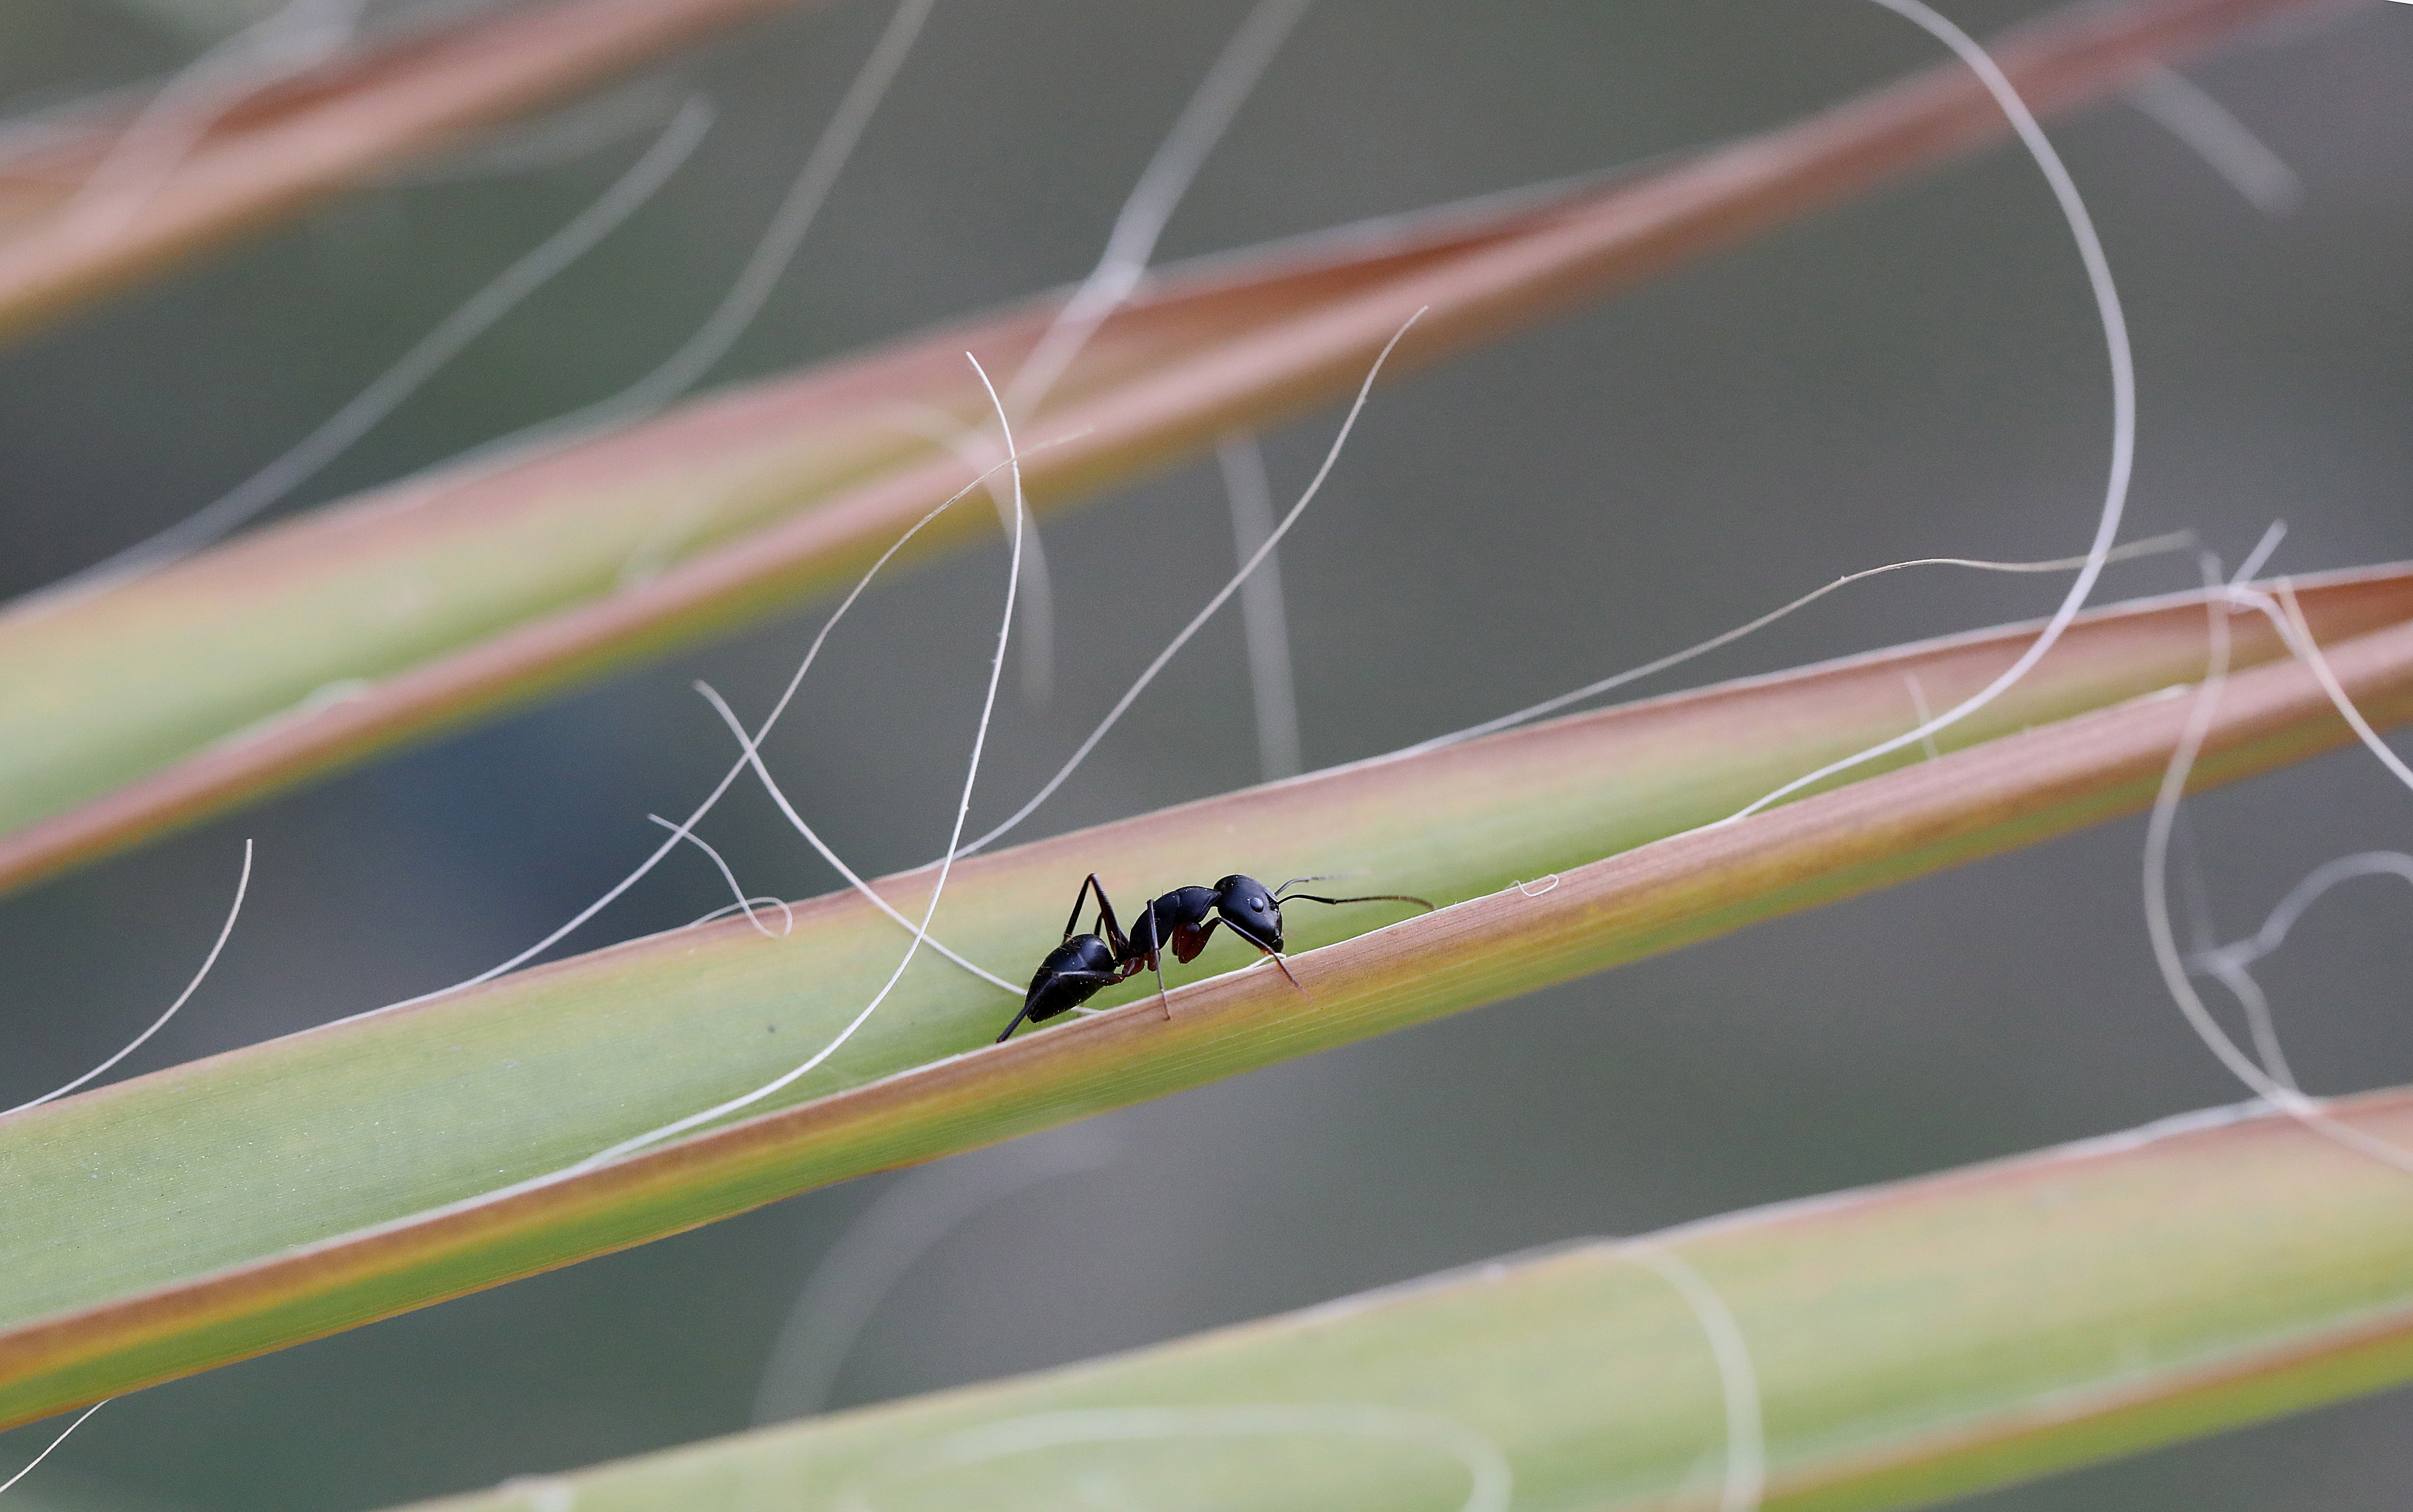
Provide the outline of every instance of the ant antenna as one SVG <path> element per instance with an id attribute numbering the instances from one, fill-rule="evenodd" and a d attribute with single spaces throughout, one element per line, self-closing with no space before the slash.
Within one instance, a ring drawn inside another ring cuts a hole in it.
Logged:
<path id="1" fill-rule="evenodd" d="M 1436 905 L 1427 899 L 1410 895 L 1368 895 L 1356 897 L 1334 897 L 1316 895 L 1296 894 L 1286 897 L 1278 892 L 1275 898 L 1276 903 L 1304 900 L 1334 905 L 1370 901 L 1399 901 L 1416 905 L 1428 912 L 1436 911 Z M 1310 881 L 1317 879 L 1302 878 L 1295 881 Z M 1285 888 L 1295 883 L 1285 882 Z"/>

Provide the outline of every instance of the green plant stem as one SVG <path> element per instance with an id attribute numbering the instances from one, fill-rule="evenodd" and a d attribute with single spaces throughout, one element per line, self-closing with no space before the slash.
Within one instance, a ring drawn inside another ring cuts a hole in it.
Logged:
<path id="1" fill-rule="evenodd" d="M 102 597 L 0 614 L 1 830 L 0 887 L 20 886 L 402 745 L 433 736 L 749 624 L 850 581 L 926 511 L 965 485 L 971 469 L 921 435 L 932 416 L 978 417 L 961 354 L 1011 371 L 1049 314 L 1028 308 L 984 319 L 811 374 L 705 399 L 643 426 L 428 476 L 227 545 Z M 2006 127 L 1990 95 L 1955 61 L 1774 130 L 1697 154 L 1655 172 L 1390 245 L 1301 260 L 1294 249 L 1178 280 L 1109 319 L 1040 413 L 1016 423 L 1034 448 L 1024 466 L 1031 504 L 1044 512 L 1206 451 L 1230 431 L 1274 424 L 1356 389 L 1377 352 L 1421 309 L 1391 367 L 1434 363 L 2000 138 Z M 2040 109 L 2070 106 L 2246 24 L 2329 0 L 2152 0 L 2070 8 L 2000 39 L 2000 62 Z M 916 539 L 917 553 L 988 538 L 984 511 L 958 507 Z"/>
<path id="2" fill-rule="evenodd" d="M 1530 1512 L 1718 1508 L 1728 1467 L 1726 1378 L 1695 1306 L 1669 1279 L 1669 1256 L 1729 1315 L 1748 1361 L 1772 1512 L 1859 1512 L 1925 1504 L 2272 1416 L 2413 1379 L 2413 1178 L 2266 1111 L 2226 1109 L 1936 1177 L 1737 1214 L 1629 1242 L 1590 1240 L 1082 1365 L 871 1407 L 422 1505 L 424 1512 L 518 1512 L 573 1505 L 583 1512 L 1053 1511 L 1104 1485 L 1130 1505 L 1295 1512 L 1400 1512 L 1486 1505 Z M 2413 1149 L 2413 1090 L 2333 1104 L 2334 1115 L 2365 1134 Z M 1484 1472 L 1514 1500 L 1469 1501 Z"/>
<path id="3" fill-rule="evenodd" d="M 595 1151 L 771 1080 L 825 1044 L 892 971 L 906 934 L 851 893 L 799 906 L 792 936 L 764 941 L 742 922 L 652 937 L 411 1007 L 359 1018 L 95 1090 L 0 1120 L 0 1198 L 19 1219 L 0 1234 L 0 1420 L 16 1421 L 697 1225 L 810 1187 L 995 1141 L 1509 996 L 2132 811 L 2150 799 L 2188 704 L 2159 694 L 2203 666 L 2205 608 L 2194 595 L 2087 615 L 2011 694 L 1943 735 L 1949 750 L 1727 825 L 1713 823 L 1786 778 L 1910 725 L 1909 672 L 1940 702 L 1986 685 L 2036 633 L 2032 626 L 1983 632 L 1655 701 L 1226 796 L 960 863 L 933 931 L 974 960 L 1019 973 L 1057 937 L 1073 886 L 1091 868 L 1134 897 L 1244 863 L 1267 877 L 1363 867 L 1376 883 L 1458 906 L 1387 926 L 1375 908 L 1302 912 L 1291 928 L 1305 1000 L 1273 970 L 1236 971 L 1177 990 L 1167 1019 L 1135 982 L 1127 1009 L 987 1046 L 1015 1003 L 954 966 L 921 960 L 846 1048 L 755 1116 L 570 1178 L 558 1174 Z M 2267 625 L 2239 622 L 2232 677 L 2197 780 L 2226 781 L 2350 739 L 2312 674 L 2279 655 Z M 2413 712 L 2413 572 L 2340 574 L 2302 595 L 2344 686 L 2378 723 Z M 879 884 L 909 916 L 921 909 L 927 870 Z M 1197 971 L 1243 964 L 1246 953 L 1226 941 Z"/>

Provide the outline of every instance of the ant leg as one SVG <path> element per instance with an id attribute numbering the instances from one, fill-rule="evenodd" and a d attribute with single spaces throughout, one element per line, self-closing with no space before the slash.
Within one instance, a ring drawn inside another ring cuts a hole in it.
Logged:
<path id="1" fill-rule="evenodd" d="M 1231 933 L 1260 951 L 1262 957 L 1271 959 L 1293 986 L 1311 1001 L 1313 998 L 1291 971 L 1282 954 L 1266 948 L 1246 935 L 1236 926 L 1231 926 Z M 1228 925 L 1229 921 L 1218 917 L 1209 919 L 1200 932 L 1201 943 L 1211 934 L 1218 925 Z"/>
<path id="2" fill-rule="evenodd" d="M 1171 1016 L 1164 978 L 1162 966 L 1162 956 L 1161 951 L 1152 957 L 1153 966 L 1160 991 L 1160 1006 L 1165 1020 L 1169 1021 Z"/>
<path id="3" fill-rule="evenodd" d="M 1127 954 L 1127 942 L 1098 874 L 1088 874 L 1078 891 L 1062 939 L 1069 942 L 1077 929 L 1078 918 L 1086 900 L 1094 893 L 1099 909 L 1100 933 L 1119 957 Z"/>
<path id="4" fill-rule="evenodd" d="M 1245 936 L 1236 926 L 1232 932 L 1260 951 L 1262 959 L 1270 959 L 1294 988 L 1312 1001 L 1312 997 L 1291 971 L 1282 953 L 1268 949 Z"/>
<path id="5" fill-rule="evenodd" d="M 1094 888 L 1098 889 L 1101 904 L 1103 905 L 1103 893 L 1097 875 L 1093 872 L 1088 875 L 1078 891 L 1063 934 L 1063 941 L 1069 942 L 1076 931 L 1079 915 L 1090 891 Z"/>
<path id="6" fill-rule="evenodd" d="M 1272 959 L 1284 976 L 1296 990 L 1312 1001 L 1312 996 L 1298 981 L 1290 970 L 1284 957 L 1281 953 L 1269 951 L 1264 953 Z"/>
<path id="7" fill-rule="evenodd" d="M 1114 973 L 1070 971 L 1056 974 L 1052 981 L 1058 986 L 1070 985 L 1085 987 L 1086 991 L 1081 994 L 1084 999 L 1103 987 L 1113 985 L 1123 979 Z M 1029 1015 L 1032 1004 L 1029 1001 L 994 1043 L 1003 1044 Z M 1076 1001 L 1060 1008 L 1051 1010 L 1043 1016 L 1052 1017 L 1058 1012 L 1067 1010 L 1085 1013 L 1104 1011 L 1085 1009 Z"/>
<path id="8" fill-rule="evenodd" d="M 1314 895 L 1276 893 L 1276 902 L 1312 901 L 1331 905 L 1373 901 L 1398 901 L 1415 905 L 1429 912 L 1434 911 L 1435 905 L 1424 898 L 1408 895 L 1368 895 L 1355 897 L 1335 897 Z M 1294 986 L 1312 1001 L 1312 995 L 1299 983 L 1279 953 L 1268 951 L 1267 955 L 1271 956 Z M 1293 879 L 1282 885 L 1285 890 L 1300 882 L 1321 880 L 1310 877 Z"/>
<path id="9" fill-rule="evenodd" d="M 1100 927 L 1097 931 L 1104 940 L 1119 962 L 1130 954 L 1130 943 L 1119 925 L 1105 893 L 1096 875 L 1092 872 L 1085 884 L 1093 890 L 1099 906 Z"/>
<path id="10" fill-rule="evenodd" d="M 1197 928 L 1194 938 L 1194 946 L 1190 958 L 1193 958 L 1204 951 L 1206 943 L 1218 926 L 1229 923 L 1220 917 L 1211 915 Z M 1239 936 L 1239 930 L 1236 926 L 1231 930 L 1235 936 Z"/>

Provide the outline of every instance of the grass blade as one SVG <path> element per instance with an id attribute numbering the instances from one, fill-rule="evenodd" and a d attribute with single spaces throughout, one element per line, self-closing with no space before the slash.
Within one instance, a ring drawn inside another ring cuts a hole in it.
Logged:
<path id="1" fill-rule="evenodd" d="M 960 353 L 1010 372 L 1032 348 L 1053 311 L 1046 304 L 976 321 L 797 378 L 709 399 L 649 424 L 498 463 L 442 472 L 216 550 L 111 594 L 0 615 L 0 726 L 24 733 L 1 752 L 0 888 L 17 886 L 342 766 L 737 627 L 850 579 L 923 513 L 961 486 L 968 469 L 906 422 L 934 410 L 967 420 L 980 412 Z M 1108 321 L 1024 433 L 1059 442 L 1027 461 L 1032 504 L 1049 510 L 1348 392 L 1407 317 L 1427 308 L 1396 361 L 1428 363 L 1996 138 L 2005 130 L 1986 91 L 1955 64 L 1648 176 L 1409 230 L 1374 244 L 1293 248 L 1172 278 Z M 2309 0 L 2162 0 L 2134 7 L 2080 7 L 2002 40 L 2000 61 L 2040 108 L 2098 96 L 2153 63 Z M 962 510 L 925 533 L 926 550 L 970 539 L 985 527 Z M 651 578 L 630 569 L 659 558 L 670 564 Z"/>
<path id="2" fill-rule="evenodd" d="M 307 71 L 191 102 L 200 120 L 173 123 L 172 160 L 119 184 L 96 179 L 118 156 L 128 132 L 158 126 L 141 109 L 113 111 L 52 132 L 0 160 L 0 342 L 19 338 L 87 304 L 170 270 L 185 259 L 299 212 L 322 197 L 659 57 L 706 34 L 774 10 L 788 0 L 528 0 L 365 43 Z"/>
<path id="3" fill-rule="evenodd" d="M 1292 929 L 1306 1003 L 1273 971 L 1237 971 L 1181 988 L 1162 1019 L 1152 1001 L 987 1048 L 1013 999 L 925 954 L 845 1051 L 757 1116 L 587 1174 L 488 1196 L 770 1079 L 827 1041 L 895 966 L 906 935 L 851 893 L 803 904 L 786 939 L 764 940 L 743 922 L 672 933 L 89 1092 L 0 1121 L 0 1192 L 18 1219 L 0 1238 L 0 1421 L 22 1420 L 692 1226 L 817 1185 L 998 1140 L 1512 995 L 2135 810 L 2149 802 L 2189 702 L 2155 695 L 2201 673 L 2207 623 L 2199 596 L 2092 613 L 2010 693 L 1941 737 L 1948 751 L 1721 827 L 1699 829 L 1795 775 L 1911 724 L 1906 672 L 1939 701 L 1985 685 L 2036 635 L 2032 625 L 1950 638 L 1321 774 L 958 863 L 932 932 L 975 960 L 1019 974 L 1057 935 L 1073 884 L 1092 867 L 1135 896 L 1239 863 L 1268 877 L 1361 868 L 1372 884 L 1459 905 L 1385 928 L 1373 910 L 1314 911 Z M 2245 619 L 2198 783 L 2234 778 L 2350 739 L 2314 675 L 2281 656 L 2268 626 Z M 2413 715 L 2413 569 L 2332 575 L 2302 595 L 2339 678 L 2376 722 Z M 890 902 L 913 914 L 930 884 L 927 869 L 883 882 Z"/>
<path id="4" fill-rule="evenodd" d="M 1111 1484 L 1129 1505 L 1245 1505 L 1268 1511 L 1509 1505 L 1602 1512 L 1721 1505 L 1728 1430 L 1721 1373 L 1699 1313 L 1669 1278 L 1694 1279 L 1732 1317 L 1757 1390 L 1768 1508 L 1844 1512 L 1923 1504 L 2378 1389 L 2413 1376 L 2413 1228 L 2403 1176 L 2266 1112 L 2228 1109 L 1930 1178 L 1734 1215 L 1627 1243 L 1591 1240 L 1070 1368 L 878 1406 L 429 1504 L 428 1511 L 716 1509 L 1057 1509 L 1087 1485 Z M 2337 1117 L 2368 1134 L 2413 1147 L 2413 1090 L 2334 1104 Z"/>

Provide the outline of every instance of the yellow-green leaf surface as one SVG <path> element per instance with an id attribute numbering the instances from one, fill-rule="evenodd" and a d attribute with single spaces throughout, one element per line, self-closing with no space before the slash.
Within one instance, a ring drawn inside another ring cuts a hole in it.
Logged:
<path id="1" fill-rule="evenodd" d="M 2225 1110 L 1955 1173 L 1738 1215 L 1627 1243 L 1588 1241 L 1068 1369 L 881 1405 L 423 1505 L 431 1512 L 732 1512 L 774 1506 L 794 1512 L 1041 1512 L 1079 1505 L 1305 1512 L 1611 1512 L 1727 1506 L 1729 1381 L 1756 1407 L 1765 1439 L 1766 1506 L 1789 1512 L 1843 1512 L 1917 1505 L 2376 1389 L 2413 1374 L 2413 1177 L 2274 1114 Z M 2413 1150 L 2413 1093 L 2396 1091 L 2336 1104 L 2330 1118 Z M 1724 1374 L 1704 1320 L 1723 1307 L 1748 1356 L 1750 1379 Z"/>
<path id="2" fill-rule="evenodd" d="M 880 1012 L 829 1062 L 748 1119 L 574 1178 L 540 1180 L 611 1145 L 760 1085 L 802 1061 L 859 1012 L 901 958 L 906 934 L 852 894 L 804 904 L 787 939 L 763 939 L 740 923 L 655 936 L 460 993 L 160 1072 L 1 1120 L 0 1419 L 16 1421 L 688 1227 L 817 1185 L 998 1140 L 1459 1010 L 2133 810 L 2149 797 L 2190 702 L 2163 695 L 2202 670 L 2207 611 L 2186 597 L 2086 615 L 2021 684 L 1944 736 L 1956 749 L 1729 824 L 1701 829 L 1788 779 L 1910 727 L 1909 673 L 1941 704 L 1985 687 L 2032 641 L 2034 627 L 1986 631 L 1614 709 L 1407 757 L 1360 763 L 959 863 L 933 933 L 1011 980 L 1055 942 L 1077 881 L 1093 868 L 1127 898 L 1237 869 L 1269 877 L 1343 870 L 1455 907 L 1388 926 L 1377 908 L 1318 911 L 1293 923 L 1301 996 L 1272 970 L 1235 971 L 1177 991 L 1169 1019 L 1150 1001 L 989 1047 L 1017 999 L 924 953 Z M 2317 684 L 2257 620 L 2238 621 L 2237 665 L 2199 774 L 2213 782 L 2297 758 L 2347 737 Z M 2346 687 L 2376 720 L 2413 711 L 2413 569 L 2344 574 L 2305 586 L 2303 604 Z M 879 884 L 909 914 L 927 894 L 928 870 Z M 1194 971 L 1245 965 L 1242 947 L 1218 942 Z"/>
<path id="3" fill-rule="evenodd" d="M 32 880 L 343 764 L 723 631 L 848 581 L 929 509 L 964 487 L 971 467 L 927 435 L 933 422 L 978 422 L 984 410 L 963 352 L 1012 374 L 1051 317 L 1045 302 L 797 378 L 730 393 L 629 430 L 438 473 L 253 536 L 96 597 L 32 600 L 0 618 L 0 888 Z M 1760 137 L 1705 152 L 1659 172 L 1392 236 L 1218 262 L 1162 283 L 1108 322 L 1035 416 L 1017 417 L 1032 504 L 1044 511 L 1350 391 L 1411 315 L 1425 310 L 1387 371 L 1431 362 L 2001 136 L 2000 113 L 1975 78 L 1953 63 Z M 2154 4 L 2075 9 L 2002 40 L 2003 65 L 2044 108 L 2092 98 L 2163 59 L 2314 0 L 2156 0 Z M 979 505 L 955 510 L 917 542 L 935 549 L 995 527 Z"/>
<path id="4" fill-rule="evenodd" d="M 296 215 L 326 195 L 669 52 L 703 35 L 762 14 L 794 0 L 525 0 L 475 14 L 416 23 L 360 44 L 302 72 L 273 73 L 231 96 L 188 91 L 178 119 L 150 100 L 129 108 L 122 102 L 0 147 L 0 340 L 13 339 L 229 240 Z M 136 130 L 174 142 L 173 160 L 154 166 L 157 146 L 142 147 L 141 172 L 123 173 L 126 140 Z"/>

